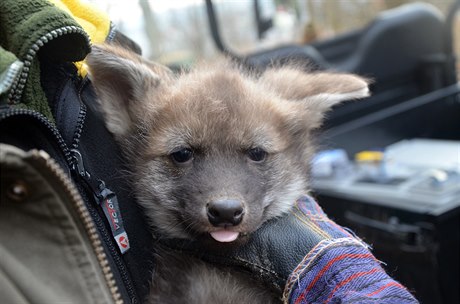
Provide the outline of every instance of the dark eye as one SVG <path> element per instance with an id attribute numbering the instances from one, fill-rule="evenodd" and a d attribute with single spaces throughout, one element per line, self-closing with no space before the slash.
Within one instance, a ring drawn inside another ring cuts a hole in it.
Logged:
<path id="1" fill-rule="evenodd" d="M 255 162 L 260 162 L 264 161 L 267 155 L 267 152 L 264 150 L 260 148 L 254 148 L 252 149 L 251 149 L 247 152 L 250 159 Z"/>
<path id="2" fill-rule="evenodd" d="M 189 161 L 193 158 L 193 153 L 191 149 L 187 148 L 184 148 L 170 154 L 170 157 L 177 163 L 185 163 Z"/>

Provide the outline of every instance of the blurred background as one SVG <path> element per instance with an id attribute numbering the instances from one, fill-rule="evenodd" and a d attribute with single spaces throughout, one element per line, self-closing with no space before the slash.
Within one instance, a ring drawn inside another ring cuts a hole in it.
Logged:
<path id="1" fill-rule="evenodd" d="M 145 57 L 166 64 L 174 69 L 191 66 L 198 60 L 212 60 L 224 53 L 250 68 L 263 69 L 273 64 L 295 61 L 314 70 L 333 70 L 360 74 L 373 80 L 371 87 L 372 96 L 358 102 L 348 102 L 334 108 L 328 116 L 320 136 L 320 148 L 312 164 L 312 192 L 328 215 L 341 224 L 351 228 L 372 247 L 376 257 L 385 262 L 385 270 L 409 288 L 422 303 L 460 303 L 460 87 L 458 83 L 460 44 L 460 1 L 448 0 L 413 1 L 403 0 L 187 0 L 151 1 L 93 0 L 94 4 L 109 14 L 117 29 L 139 44 Z"/>
<path id="2" fill-rule="evenodd" d="M 311 0 L 258 0 L 261 20 L 271 20 L 271 26 L 263 33 L 259 34 L 254 9 L 254 2 L 249 0 L 218 0 L 213 2 L 223 41 L 236 52 L 242 54 L 258 51 L 282 44 L 298 43 L 303 44 L 331 38 L 340 34 L 356 30 L 366 26 L 383 11 L 416 1 L 410 0 L 345 0 L 333 1 Z M 107 12 L 119 30 L 126 34 L 141 46 L 144 54 L 147 58 L 167 64 L 189 64 L 198 59 L 210 59 L 220 54 L 212 38 L 204 0 L 139 1 L 107 0 L 92 0 L 98 7 Z M 436 7 L 446 16 L 453 1 L 449 0 L 422 1 Z M 460 18 L 456 17 L 455 50 L 460 54 Z"/>

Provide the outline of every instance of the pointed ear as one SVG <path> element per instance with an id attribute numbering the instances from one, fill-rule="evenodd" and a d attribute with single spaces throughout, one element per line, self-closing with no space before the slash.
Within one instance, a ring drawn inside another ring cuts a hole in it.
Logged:
<path id="1" fill-rule="evenodd" d="M 91 52 L 86 59 L 89 71 L 89 77 L 92 82 L 99 100 L 106 124 L 108 129 L 117 137 L 125 135 L 131 128 L 136 123 L 140 121 L 153 110 L 152 105 L 145 100 L 147 96 L 155 97 L 172 78 L 172 72 L 165 67 L 147 61 L 138 55 L 119 46 L 105 44 L 101 45 L 94 45 Z"/>
<path id="2" fill-rule="evenodd" d="M 260 80 L 264 85 L 273 90 L 284 99 L 298 103 L 297 107 L 300 115 L 307 115 L 306 119 L 309 119 L 309 124 L 310 128 L 316 128 L 320 126 L 325 113 L 335 105 L 348 100 L 363 98 L 369 96 L 368 80 L 352 74 L 328 73 L 308 73 L 291 67 L 286 68 L 272 69 L 268 70 L 261 76 Z"/>

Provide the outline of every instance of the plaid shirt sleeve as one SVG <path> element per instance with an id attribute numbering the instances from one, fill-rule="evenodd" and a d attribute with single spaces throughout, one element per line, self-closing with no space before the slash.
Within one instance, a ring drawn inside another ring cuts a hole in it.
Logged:
<path id="1" fill-rule="evenodd" d="M 309 303 L 397 303 L 419 303 L 408 290 L 399 283 L 394 280 L 384 271 L 379 262 L 372 254 L 365 243 L 329 219 L 310 197 L 297 203 L 297 207 L 304 223 L 329 236 L 320 242 L 308 253 L 290 276 L 287 282 L 284 295 L 285 302 L 294 304 Z"/>

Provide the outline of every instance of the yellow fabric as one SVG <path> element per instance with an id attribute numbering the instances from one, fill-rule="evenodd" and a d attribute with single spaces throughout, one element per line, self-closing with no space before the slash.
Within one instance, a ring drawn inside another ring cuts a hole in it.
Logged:
<path id="1" fill-rule="evenodd" d="M 106 13 L 98 9 L 92 4 L 79 0 L 47 0 L 70 15 L 79 23 L 90 37 L 92 43 L 100 43 L 104 42 L 110 31 L 110 19 Z M 79 73 L 82 77 L 86 76 L 87 70 L 84 61 L 79 62 L 74 63 L 78 69 Z"/>

